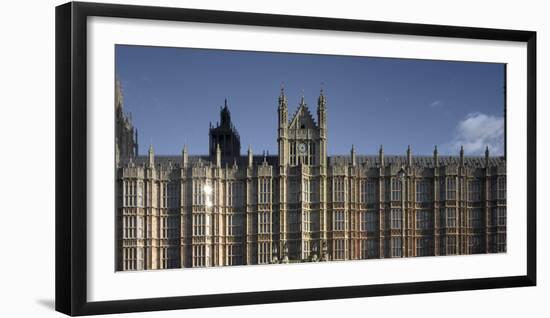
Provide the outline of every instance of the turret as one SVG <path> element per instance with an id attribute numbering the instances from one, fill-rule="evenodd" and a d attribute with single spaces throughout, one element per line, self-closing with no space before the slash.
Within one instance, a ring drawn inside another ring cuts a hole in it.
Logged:
<path id="1" fill-rule="evenodd" d="M 411 147 L 412 146 L 408 145 L 407 152 L 407 164 L 409 167 L 412 166 L 412 154 Z"/>
<path id="2" fill-rule="evenodd" d="M 252 150 L 250 145 L 249 144 L 248 151 L 248 167 L 252 167 L 253 163 L 253 155 Z"/>
<path id="3" fill-rule="evenodd" d="M 284 166 L 288 164 L 287 160 L 289 148 L 288 143 L 288 109 L 287 98 L 284 92 L 284 88 L 281 86 L 281 91 L 278 100 L 278 142 L 279 166 Z"/>
<path id="4" fill-rule="evenodd" d="M 384 156 L 383 145 L 380 145 L 379 154 L 379 163 L 382 168 L 385 165 L 384 160 Z"/>
<path id="5" fill-rule="evenodd" d="M 354 145 L 352 145 L 351 152 L 351 164 L 352 166 L 356 166 L 356 153 Z"/>
<path id="6" fill-rule="evenodd" d="M 464 150 L 462 145 L 461 144 L 460 151 L 460 165 L 463 166 L 464 166 Z"/>
<path id="7" fill-rule="evenodd" d="M 286 129 L 288 125 L 288 109 L 287 98 L 284 92 L 284 88 L 281 88 L 280 97 L 279 95 L 278 104 L 279 124 L 279 129 Z"/>
<path id="8" fill-rule="evenodd" d="M 317 119 L 319 130 L 319 135 L 320 139 L 319 146 L 319 165 L 326 166 L 327 162 L 327 103 L 326 99 L 324 95 L 324 90 L 321 88 L 317 103 Z"/>
<path id="9" fill-rule="evenodd" d="M 488 146 L 486 146 L 485 155 L 485 167 L 489 167 L 489 150 Z"/>
<path id="10" fill-rule="evenodd" d="M 184 145 L 184 147 L 182 151 L 182 166 L 183 168 L 187 168 L 188 164 L 188 150 L 187 145 Z"/>
<path id="11" fill-rule="evenodd" d="M 320 89 L 320 94 L 318 98 L 318 106 L 317 111 L 319 128 L 320 128 L 323 133 L 326 128 L 326 98 L 325 98 L 323 89 Z"/>
<path id="12" fill-rule="evenodd" d="M 148 152 L 148 163 L 149 167 L 154 167 L 154 152 L 152 144 L 151 143 Z"/>

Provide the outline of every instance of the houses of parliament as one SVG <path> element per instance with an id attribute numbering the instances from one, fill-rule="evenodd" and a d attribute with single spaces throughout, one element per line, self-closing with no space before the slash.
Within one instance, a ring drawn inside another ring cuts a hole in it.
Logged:
<path id="1" fill-rule="evenodd" d="M 288 101 L 283 90 L 274 102 L 278 124 L 277 137 L 278 151 L 277 155 L 257 154 L 249 147 L 242 156 L 240 137 L 232 122 L 227 100 L 220 111 L 220 121 L 209 129 L 209 154 L 191 156 L 186 145 L 177 156 L 156 155 L 151 145 L 146 156 L 138 155 L 138 134 L 130 117 L 124 112 L 121 88 L 117 82 L 115 107 L 116 129 L 115 135 L 116 159 L 116 271 L 176 268 L 393 258 L 506 252 L 506 162 L 504 157 L 490 155 L 488 148 L 483 156 L 465 156 L 462 149 L 457 149 L 457 156 L 440 156 L 436 147 L 430 156 L 416 156 L 410 147 L 401 155 L 386 155 L 381 145 L 376 155 L 359 155 L 352 145 L 348 155 L 328 156 L 327 100 L 322 90 L 317 98 L 315 118 L 302 96 L 295 113 L 289 115 Z"/>

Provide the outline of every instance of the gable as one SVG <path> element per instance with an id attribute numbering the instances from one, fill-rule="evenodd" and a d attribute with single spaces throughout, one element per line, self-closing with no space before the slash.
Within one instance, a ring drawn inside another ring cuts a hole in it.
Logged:
<path id="1" fill-rule="evenodd" d="M 305 104 L 301 104 L 292 119 L 289 126 L 290 129 L 317 129 L 317 125 L 307 106 Z"/>

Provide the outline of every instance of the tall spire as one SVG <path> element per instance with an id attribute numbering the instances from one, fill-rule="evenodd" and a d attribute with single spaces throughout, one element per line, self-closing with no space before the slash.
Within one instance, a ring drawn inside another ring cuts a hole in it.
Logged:
<path id="1" fill-rule="evenodd" d="M 356 152 L 355 147 L 356 146 L 352 145 L 351 152 L 351 165 L 354 166 L 356 165 Z"/>
<path id="2" fill-rule="evenodd" d="M 300 105 L 305 105 L 304 89 L 302 89 L 302 93 L 301 98 Z"/>
<path id="3" fill-rule="evenodd" d="M 462 145 L 461 145 L 459 154 L 460 156 L 460 165 L 463 166 L 464 164 L 464 149 Z"/>
<path id="4" fill-rule="evenodd" d="M 409 167 L 412 166 L 412 154 L 411 147 L 412 146 L 408 145 L 407 152 L 407 164 Z"/>
<path id="5" fill-rule="evenodd" d="M 384 156 L 383 145 L 380 145 L 379 154 L 379 162 L 381 167 L 383 167 L 385 165 L 384 160 Z"/>
<path id="6" fill-rule="evenodd" d="M 489 164 L 489 150 L 488 146 L 486 146 L 485 155 L 485 164 L 487 168 Z"/>

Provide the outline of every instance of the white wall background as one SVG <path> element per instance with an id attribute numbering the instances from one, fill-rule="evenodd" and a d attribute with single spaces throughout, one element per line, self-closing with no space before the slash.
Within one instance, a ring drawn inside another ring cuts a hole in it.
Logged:
<path id="1" fill-rule="evenodd" d="M 27 1 L 5 3 L 1 8 L 0 19 L 0 113 L 0 165 L 2 169 L 0 187 L 0 247 L 0 317 L 60 317 L 64 315 L 54 311 L 54 52 L 54 7 L 64 1 Z M 550 25 L 544 1 L 477 1 L 473 0 L 449 1 L 355 1 L 343 0 L 324 3 L 286 0 L 254 1 L 239 0 L 179 1 L 119 1 L 111 0 L 118 3 L 151 4 L 168 6 L 362 19 L 484 27 L 534 30 L 538 32 L 538 198 L 543 200 L 548 189 L 540 181 L 549 177 L 550 167 L 541 164 L 550 154 L 549 147 L 544 138 L 550 134 L 550 126 L 545 124 L 550 118 L 549 109 L 542 106 L 550 102 L 550 93 L 544 89 L 550 84 L 550 72 L 547 59 L 550 55 Z M 538 254 L 539 278 L 537 287 L 415 295 L 231 307 L 208 309 L 117 315 L 121 317 L 173 317 L 177 316 L 198 317 L 221 315 L 228 317 L 280 317 L 300 315 L 326 317 L 347 314 L 364 316 L 381 314 L 433 317 L 496 316 L 502 317 L 541 316 L 550 313 L 547 301 L 550 290 L 550 280 L 544 267 L 549 254 L 543 250 L 550 242 L 550 234 L 541 232 L 548 219 L 543 208 L 539 208 L 538 223 Z"/>

